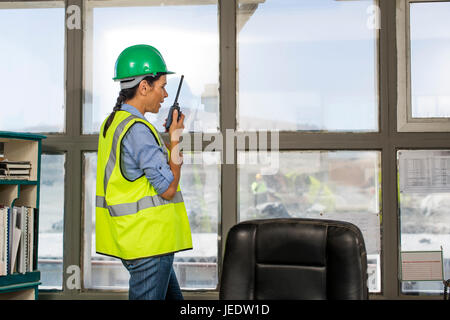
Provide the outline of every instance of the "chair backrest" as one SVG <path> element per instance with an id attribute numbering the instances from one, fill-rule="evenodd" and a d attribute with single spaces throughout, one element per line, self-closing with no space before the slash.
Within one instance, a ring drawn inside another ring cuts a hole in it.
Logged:
<path id="1" fill-rule="evenodd" d="M 219 298 L 225 300 L 293 300 L 302 299 L 306 300 L 345 299 L 359 300 L 368 298 L 367 279 L 367 258 L 363 236 L 359 228 L 348 222 L 325 220 L 295 219 L 271 219 L 247 221 L 239 223 L 231 228 L 227 238 L 221 278 Z"/>

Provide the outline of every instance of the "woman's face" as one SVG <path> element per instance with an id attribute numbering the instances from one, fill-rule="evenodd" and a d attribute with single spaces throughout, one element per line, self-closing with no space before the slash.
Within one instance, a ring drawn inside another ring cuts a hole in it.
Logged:
<path id="1" fill-rule="evenodd" d="M 166 79 L 166 75 L 162 75 L 157 81 L 154 81 L 152 85 L 148 86 L 148 90 L 145 101 L 146 108 L 146 112 L 157 113 L 161 107 L 161 103 L 163 103 L 165 98 L 168 97 L 167 91 L 166 91 L 165 87 L 167 83 Z"/>

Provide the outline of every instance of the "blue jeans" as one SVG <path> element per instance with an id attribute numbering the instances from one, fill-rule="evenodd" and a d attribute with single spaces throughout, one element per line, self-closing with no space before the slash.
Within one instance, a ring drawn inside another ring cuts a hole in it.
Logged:
<path id="1" fill-rule="evenodd" d="M 169 254 L 156 257 L 143 258 L 132 260 L 122 260 L 123 265 L 126 267 L 130 274 L 129 285 L 129 300 L 184 300 L 173 267 L 174 253 Z"/>

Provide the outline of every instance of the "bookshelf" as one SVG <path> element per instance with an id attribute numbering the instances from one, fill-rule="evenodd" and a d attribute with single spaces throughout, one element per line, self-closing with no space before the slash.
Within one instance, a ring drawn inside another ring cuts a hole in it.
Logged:
<path id="1" fill-rule="evenodd" d="M 20 208 L 24 207 L 31 208 L 28 218 L 30 219 L 32 227 L 28 233 L 29 237 L 25 243 L 29 243 L 28 260 L 32 264 L 21 270 L 16 266 L 11 272 L 10 268 L 11 258 L 8 258 L 6 275 L 0 275 L 0 300 L 9 299 L 38 299 L 38 287 L 40 283 L 40 273 L 37 268 L 38 254 L 38 228 L 39 206 L 41 154 L 42 139 L 46 138 L 45 136 L 36 134 L 0 131 L 0 158 L 10 161 L 25 161 L 30 162 L 29 179 L 0 178 L 0 205 L 11 209 L 15 207 Z M 8 232 L 8 243 L 11 238 Z M 9 219 L 12 213 L 8 213 Z M 26 255 L 24 250 L 22 255 Z"/>

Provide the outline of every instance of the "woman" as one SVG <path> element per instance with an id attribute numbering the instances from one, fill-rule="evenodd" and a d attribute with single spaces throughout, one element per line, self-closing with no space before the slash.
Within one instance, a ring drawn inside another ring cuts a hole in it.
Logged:
<path id="1" fill-rule="evenodd" d="M 166 147 L 158 131 L 144 117 L 146 112 L 157 113 L 168 94 L 165 89 L 167 74 L 174 73 L 167 70 L 165 62 L 157 49 L 147 45 L 137 45 L 126 48 L 119 56 L 116 62 L 114 80 L 120 81 L 121 90 L 113 111 L 102 124 L 99 135 L 96 194 L 96 249 L 98 253 L 120 258 L 130 274 L 129 287 L 129 299 L 184 299 L 181 292 L 173 267 L 174 253 L 183 250 L 192 249 L 191 234 L 185 206 L 179 185 L 181 167 L 182 163 L 176 158 L 180 132 L 184 127 L 184 115 L 177 121 L 178 115 L 175 109 L 173 116 L 173 121 L 169 129 L 170 143 Z"/>

